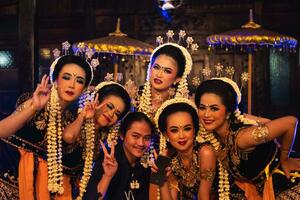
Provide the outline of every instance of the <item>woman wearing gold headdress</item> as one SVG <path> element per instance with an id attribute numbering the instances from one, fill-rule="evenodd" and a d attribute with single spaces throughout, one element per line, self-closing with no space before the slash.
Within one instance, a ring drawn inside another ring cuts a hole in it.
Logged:
<path id="1" fill-rule="evenodd" d="M 139 91 L 137 101 L 137 110 L 142 112 L 146 114 L 149 118 L 153 119 L 156 112 L 163 102 L 176 96 L 184 97 L 188 98 L 189 93 L 187 81 L 187 78 L 191 71 L 192 67 L 192 59 L 190 54 L 186 48 L 178 44 L 174 43 L 168 42 L 157 47 L 151 54 L 150 61 L 147 72 L 147 78 L 143 88 Z M 151 185 L 150 190 L 157 190 L 155 185 Z M 147 166 L 150 164 L 146 162 L 142 165 Z M 155 193 L 150 192 L 150 196 Z M 143 160 L 151 160 L 147 158 Z M 151 155 L 152 151 L 148 154 Z"/>
<path id="2" fill-rule="evenodd" d="M 156 111 L 160 106 L 163 102 L 176 96 L 188 97 L 187 77 L 192 69 L 192 58 L 187 49 L 180 45 L 173 43 L 165 43 L 165 44 L 158 46 L 152 53 L 147 73 L 147 79 L 139 97 L 138 111 L 144 112 L 151 118 L 153 118 Z"/>
<path id="3" fill-rule="evenodd" d="M 164 102 L 157 112 L 154 119 L 159 130 L 164 136 L 170 145 L 169 149 L 175 150 L 174 155 L 171 156 L 172 159 L 169 168 L 170 174 L 167 179 L 160 187 L 160 198 L 163 200 L 173 200 L 177 199 L 184 200 L 190 200 L 194 199 L 209 200 L 211 196 L 211 189 L 215 174 L 216 158 L 213 148 L 209 145 L 202 144 L 201 147 L 194 145 L 196 134 L 199 128 L 199 121 L 196 106 L 190 101 L 184 98 L 176 98 L 165 102 Z M 155 173 L 158 170 L 157 166 L 153 164 L 152 169 Z M 160 144 L 160 148 L 161 154 L 164 150 L 164 145 Z M 158 169 L 160 170 L 166 170 L 164 169 Z"/>
<path id="4" fill-rule="evenodd" d="M 68 108 L 69 105 L 79 97 L 91 82 L 93 74 L 92 69 L 88 63 L 82 58 L 77 56 L 68 55 L 59 58 L 52 63 L 50 73 L 50 78 L 53 84 L 50 90 L 48 86 L 49 77 L 44 76 L 32 96 L 20 98 L 15 112 L 0 122 L 0 134 L 4 143 L 1 149 L 1 177 L 0 181 L 1 187 L 1 199 L 24 199 L 28 200 L 35 199 L 50 199 L 50 191 L 53 198 L 65 198 L 72 199 L 71 192 L 69 187 L 68 178 L 63 176 L 63 170 L 74 170 L 63 167 L 63 163 L 62 156 L 63 152 L 62 131 L 65 125 L 72 120 L 72 115 Z"/>
<path id="5" fill-rule="evenodd" d="M 241 94 L 236 83 L 229 79 L 225 78 L 218 78 L 206 81 L 200 84 L 196 91 L 195 100 L 198 110 L 200 121 L 203 126 L 200 136 L 211 142 L 217 152 L 219 169 L 219 189 L 216 189 L 219 195 L 219 199 L 251 199 L 255 200 L 266 199 L 270 200 L 279 199 L 300 199 L 300 177 L 298 173 L 300 170 L 300 159 L 289 158 L 288 153 L 291 149 L 296 128 L 298 121 L 295 117 L 290 116 L 279 118 L 263 124 L 258 124 L 254 121 L 244 118 L 241 114 L 238 108 L 238 104 L 241 98 Z M 242 189 L 244 192 L 239 194 L 238 188 Z M 234 178 L 234 183 L 229 177 Z M 280 143 L 276 142 L 277 138 Z"/>

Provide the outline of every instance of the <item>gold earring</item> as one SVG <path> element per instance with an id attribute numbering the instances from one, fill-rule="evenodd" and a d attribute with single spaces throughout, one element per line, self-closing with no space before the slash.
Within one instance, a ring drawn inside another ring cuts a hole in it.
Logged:
<path id="1" fill-rule="evenodd" d="M 175 94 L 175 88 L 174 87 L 170 87 L 168 90 L 169 98 L 172 98 Z"/>
<path id="2" fill-rule="evenodd" d="M 230 118 L 230 114 L 227 114 L 226 119 L 228 120 Z"/>

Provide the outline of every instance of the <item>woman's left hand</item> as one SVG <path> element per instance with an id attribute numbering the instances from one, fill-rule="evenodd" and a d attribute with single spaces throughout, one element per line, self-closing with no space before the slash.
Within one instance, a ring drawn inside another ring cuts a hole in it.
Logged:
<path id="1" fill-rule="evenodd" d="M 157 173 L 159 169 L 156 164 L 155 161 L 157 160 L 158 156 L 156 150 L 153 151 L 155 160 L 152 160 L 151 166 L 151 170 L 153 173 Z M 165 169 L 166 177 L 167 177 L 171 174 L 172 170 L 170 166 L 167 166 Z M 165 151 L 161 154 L 164 156 L 165 156 L 167 155 L 166 151 Z"/>
<path id="2" fill-rule="evenodd" d="M 287 178 L 290 178 L 290 172 L 295 171 L 300 171 L 300 159 L 298 158 L 286 158 L 280 161 L 281 165 L 282 168 Z"/>
<path id="3" fill-rule="evenodd" d="M 111 147 L 111 152 L 109 153 L 107 149 L 101 140 L 100 139 L 100 144 L 102 147 L 102 148 L 104 155 L 104 159 L 102 163 L 103 168 L 104 172 L 103 176 L 105 175 L 106 177 L 111 178 L 114 176 L 117 171 L 118 167 L 118 163 L 115 158 L 115 146 L 113 143 Z"/>

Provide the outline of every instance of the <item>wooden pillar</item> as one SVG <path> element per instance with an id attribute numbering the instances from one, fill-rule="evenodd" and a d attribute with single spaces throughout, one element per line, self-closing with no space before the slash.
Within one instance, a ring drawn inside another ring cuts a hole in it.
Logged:
<path id="1" fill-rule="evenodd" d="M 252 112 L 252 75 L 253 77 L 252 70 L 252 52 L 249 52 L 248 55 L 248 73 L 249 77 L 248 84 L 248 103 L 247 101 L 248 107 L 248 114 L 251 114 Z"/>
<path id="2" fill-rule="evenodd" d="M 36 0 L 23 0 L 19 2 L 19 14 L 18 18 L 19 22 L 18 31 L 18 50 L 17 63 L 19 79 L 19 91 L 20 93 L 33 91 L 34 87 L 35 76 L 37 76 L 38 65 L 36 65 L 35 60 L 35 51 L 36 47 L 35 38 L 35 26 L 36 4 Z M 35 69 L 36 66 L 36 70 Z"/>
<path id="3" fill-rule="evenodd" d="M 118 63 L 114 63 L 114 81 L 117 82 L 118 78 Z"/>

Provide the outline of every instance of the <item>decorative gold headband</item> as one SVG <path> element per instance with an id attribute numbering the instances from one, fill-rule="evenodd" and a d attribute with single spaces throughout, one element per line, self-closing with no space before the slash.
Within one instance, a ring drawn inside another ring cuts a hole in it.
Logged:
<path id="1" fill-rule="evenodd" d="M 50 68 L 49 77 L 50 75 L 50 81 L 53 85 L 54 80 L 53 79 L 53 74 L 55 69 L 55 65 L 56 66 L 58 61 L 65 56 L 67 55 L 65 55 L 60 57 L 59 57 L 54 60 L 51 65 Z M 89 65 L 91 73 L 91 78 L 88 84 L 88 86 L 91 84 L 94 76 L 93 69 L 91 65 L 86 61 L 85 62 Z"/>
<path id="2" fill-rule="evenodd" d="M 242 95 L 238 86 L 233 80 L 226 77 L 214 77 L 216 78 L 212 78 L 212 80 L 220 80 L 224 82 L 229 84 L 234 90 L 237 96 L 238 104 L 241 102 L 241 95 Z"/>
<path id="3" fill-rule="evenodd" d="M 102 88 L 109 85 L 117 85 L 121 87 L 125 90 L 126 90 L 123 85 L 120 84 L 116 82 L 112 81 L 104 81 L 100 83 L 96 86 L 94 91 L 97 92 Z"/>
<path id="4" fill-rule="evenodd" d="M 150 60 L 151 61 L 153 57 L 153 56 L 157 51 L 165 46 L 169 46 L 167 45 L 173 46 L 179 49 L 183 54 L 185 58 L 185 63 L 184 72 L 182 76 L 186 78 L 188 74 L 189 74 L 192 69 L 192 58 L 190 54 L 186 48 L 182 46 L 175 43 L 167 42 L 169 43 L 165 43 L 155 48 L 151 55 Z M 145 80 L 149 81 L 150 77 L 150 74 L 151 64 L 154 64 L 150 62 L 148 66 L 147 75 L 147 79 Z"/>
<path id="5" fill-rule="evenodd" d="M 193 102 L 186 98 L 176 97 L 178 98 L 171 99 L 164 102 L 157 111 L 154 117 L 154 121 L 155 123 L 157 128 L 159 128 L 159 127 L 158 123 L 159 117 L 162 113 L 164 109 L 171 105 L 180 103 L 184 103 L 187 104 L 193 108 L 197 113 L 197 108 L 195 104 Z"/>

